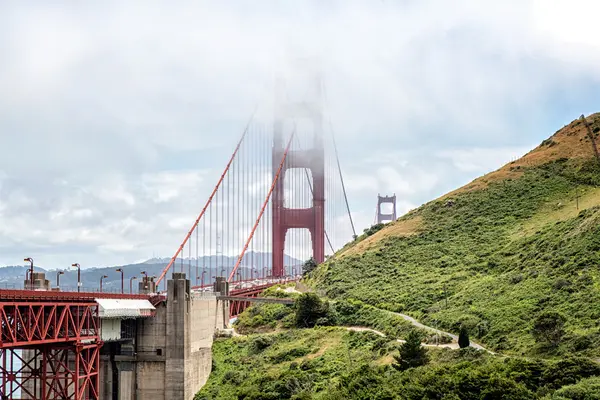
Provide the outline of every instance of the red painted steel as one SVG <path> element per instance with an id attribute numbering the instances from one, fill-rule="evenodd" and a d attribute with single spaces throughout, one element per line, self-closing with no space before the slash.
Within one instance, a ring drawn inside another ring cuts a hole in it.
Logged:
<path id="1" fill-rule="evenodd" d="M 0 302 L 0 348 L 17 347 L 65 342 L 80 342 L 84 340 L 95 340 L 99 338 L 99 326 L 97 305 L 92 303 L 64 303 Z"/>
<path id="2" fill-rule="evenodd" d="M 295 280 L 279 280 L 265 284 L 246 288 L 231 290 L 229 294 L 232 296 L 239 296 L 242 298 L 238 301 L 231 301 L 229 306 L 230 310 L 230 317 L 236 317 L 240 314 L 252 304 L 244 300 L 244 298 L 251 297 L 258 297 L 262 292 L 268 288 L 281 283 L 293 282 Z"/>
<path id="3" fill-rule="evenodd" d="M 278 179 L 273 194 L 272 209 L 273 215 L 272 224 L 273 232 L 272 274 L 276 277 L 285 276 L 284 259 L 285 241 L 287 230 L 295 228 L 304 228 L 309 230 L 311 237 L 313 257 L 317 263 L 322 263 L 325 258 L 325 179 L 324 152 L 322 140 L 315 140 L 314 148 L 306 150 L 300 150 L 294 151 L 294 156 L 287 159 L 283 169 L 281 179 Z M 304 168 L 311 171 L 313 180 L 312 198 L 312 207 L 303 209 L 293 209 L 284 207 L 284 183 L 285 171 L 294 168 Z M 275 137 L 273 149 L 273 160 L 279 159 L 282 151 L 279 142 Z"/>
<path id="4" fill-rule="evenodd" d="M 257 218 L 248 238 L 240 255 L 227 281 L 231 283 L 240 264 L 241 263 L 251 241 L 258 226 L 274 190 L 280 180 L 279 178 L 285 164 L 288 152 L 295 134 L 294 131 L 290 136 L 286 147 L 280 159 L 279 166 L 274 175 L 273 181 Z M 281 274 L 276 276 L 282 276 Z"/>
<path id="5" fill-rule="evenodd" d="M 20 399 L 24 398 L 48 400 L 71 399 L 75 400 L 99 398 L 99 354 L 100 344 L 91 344 L 72 346 L 64 346 L 46 345 L 24 350 L 0 348 L 0 399 Z"/>
<path id="6" fill-rule="evenodd" d="M 20 290 L 12 290 L 0 289 L 0 302 L 10 300 L 52 301 L 50 302 L 59 301 L 91 302 L 94 303 L 96 298 L 112 299 L 147 299 L 152 295 L 144 294 L 128 294 L 97 292 L 72 292 L 50 291 Z"/>
<path id="7" fill-rule="evenodd" d="M 20 290 L 1 290 L 0 295 L 0 399 L 17 399 L 26 398 L 47 400 L 62 399 L 82 400 L 99 398 L 99 352 L 101 348 L 99 310 L 94 298 L 101 297 L 98 293 L 78 293 Z"/>
<path id="8" fill-rule="evenodd" d="M 180 254 L 188 240 L 204 215 L 212 200 L 228 172 L 240 148 L 242 143 L 248 132 L 251 122 L 254 117 L 255 109 L 253 114 L 244 131 L 221 176 L 208 199 L 204 207 L 195 221 L 192 227 L 187 234 L 177 251 L 156 281 L 156 285 L 158 286 L 176 260 L 178 255 Z"/>

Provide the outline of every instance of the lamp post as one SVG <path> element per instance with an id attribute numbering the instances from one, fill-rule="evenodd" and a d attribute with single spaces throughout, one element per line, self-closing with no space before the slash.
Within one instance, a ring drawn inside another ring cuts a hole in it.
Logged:
<path id="1" fill-rule="evenodd" d="M 134 280 L 138 278 L 135 276 L 134 276 L 130 278 L 130 283 L 129 281 L 130 289 L 130 294 L 134 294 L 133 293 L 132 287 L 133 289 L 132 282 Z"/>
<path id="2" fill-rule="evenodd" d="M 122 268 L 117 268 L 116 271 L 121 273 L 121 292 L 123 295 L 124 291 L 124 272 Z"/>
<path id="3" fill-rule="evenodd" d="M 34 263 L 33 259 L 29 257 L 24 259 L 25 262 L 29 262 L 30 264 L 29 276 L 30 282 L 30 289 L 32 290 L 34 289 L 33 282 Z"/>
<path id="4" fill-rule="evenodd" d="M 56 285 L 60 290 L 60 275 L 63 275 L 64 273 L 64 271 L 57 271 Z"/>
<path id="5" fill-rule="evenodd" d="M 148 279 L 147 272 L 145 271 L 141 271 L 140 274 L 144 276 L 143 281 L 144 285 L 144 289 L 148 289 Z"/>
<path id="6" fill-rule="evenodd" d="M 103 275 L 102 277 L 101 275 L 100 282 L 100 292 L 102 292 L 103 291 L 102 286 L 103 282 L 103 278 L 104 279 L 109 277 L 107 275 Z"/>
<path id="7" fill-rule="evenodd" d="M 77 291 L 80 292 L 81 286 L 80 266 L 80 264 L 79 263 L 75 263 L 71 265 L 77 268 Z"/>
<path id="8" fill-rule="evenodd" d="M 226 269 L 223 267 L 221 270 L 221 276 L 224 276 L 224 273 Z"/>

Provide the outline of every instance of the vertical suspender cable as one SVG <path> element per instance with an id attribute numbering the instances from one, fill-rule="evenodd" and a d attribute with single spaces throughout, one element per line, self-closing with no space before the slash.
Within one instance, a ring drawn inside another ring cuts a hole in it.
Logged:
<path id="1" fill-rule="evenodd" d="M 200 220 L 203 216 L 206 210 L 211 203 L 216 192 L 220 186 L 232 163 L 237 154 L 240 147 L 246 136 L 249 126 L 255 115 L 259 105 L 257 104 L 248 122 L 240 140 L 239 140 L 233 153 L 229 160 L 225 169 L 201 212 L 181 244 L 177 251 L 156 281 L 157 286 L 160 284 L 167 272 L 174 264 L 178 255 L 180 254 L 185 244 L 193 232 L 193 230 L 198 224 Z"/>
<path id="2" fill-rule="evenodd" d="M 252 239 L 256 229 L 264 213 L 266 207 L 268 203 L 281 172 L 290 147 L 291 141 L 295 133 L 294 131 L 288 142 L 286 147 L 276 175 L 274 178 L 256 221 L 245 244 L 241 254 L 237 261 L 235 266 L 230 275 L 227 282 L 231 282 L 232 279 L 244 256 L 249 244 Z"/>

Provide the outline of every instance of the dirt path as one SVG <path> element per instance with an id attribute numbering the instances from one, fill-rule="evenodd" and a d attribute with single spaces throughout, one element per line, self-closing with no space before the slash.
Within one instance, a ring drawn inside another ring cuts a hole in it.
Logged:
<path id="1" fill-rule="evenodd" d="M 378 335 L 378 336 L 385 337 L 387 336 L 383 333 L 374 329 L 365 327 L 351 326 L 353 327 L 346 327 L 347 330 L 351 331 L 362 332 L 366 331 L 371 332 Z M 431 344 L 421 343 L 421 347 L 430 347 L 443 348 L 458 349 L 459 347 L 457 343 L 441 344 Z M 407 341 L 400 339 L 395 340 L 400 343 L 404 343 Z"/>
<path id="2" fill-rule="evenodd" d="M 452 338 L 456 343 L 458 340 L 458 336 L 454 334 L 448 332 L 442 331 L 437 329 L 423 324 L 418 321 L 414 318 L 404 314 L 385 310 L 381 311 L 386 311 L 392 314 L 399 316 L 416 327 L 425 330 L 439 334 L 448 336 Z M 483 350 L 491 354 L 497 354 L 472 341 L 470 341 L 470 347 L 472 347 L 479 350 Z"/>

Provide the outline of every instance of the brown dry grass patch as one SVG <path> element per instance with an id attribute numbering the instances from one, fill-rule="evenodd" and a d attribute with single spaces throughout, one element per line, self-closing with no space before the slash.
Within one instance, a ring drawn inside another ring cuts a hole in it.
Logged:
<path id="1" fill-rule="evenodd" d="M 410 219 L 398 220 L 397 221 L 388 223 L 385 227 L 371 236 L 363 240 L 354 246 L 349 248 L 340 254 L 341 257 L 364 252 L 377 246 L 378 242 L 385 238 L 390 236 L 403 237 L 414 235 L 422 231 L 423 221 L 422 217 L 417 216 Z"/>
<path id="2" fill-rule="evenodd" d="M 591 140 L 589 139 L 587 130 L 582 122 L 578 118 L 558 131 L 542 144 L 531 151 L 521 158 L 504 166 L 498 170 L 487 174 L 454 191 L 443 196 L 442 198 L 448 197 L 457 194 L 486 188 L 491 183 L 505 180 L 510 178 L 515 179 L 520 177 L 523 173 L 525 169 L 542 165 L 555 160 L 563 158 L 572 159 L 587 159 L 594 157 L 594 153 Z M 600 127 L 600 113 L 590 115 L 586 118 L 588 122 L 592 127 Z M 596 132 L 596 145 L 600 147 L 600 139 Z"/>

